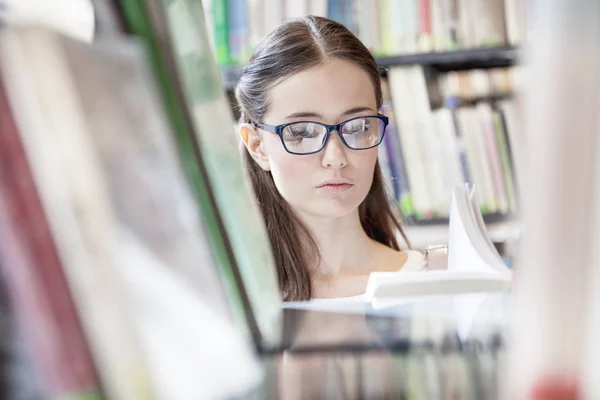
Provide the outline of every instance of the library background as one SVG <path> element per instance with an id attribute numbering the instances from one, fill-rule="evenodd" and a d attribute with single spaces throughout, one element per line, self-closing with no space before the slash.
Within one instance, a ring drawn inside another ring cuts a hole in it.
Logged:
<path id="1" fill-rule="evenodd" d="M 583 399 L 600 397 L 600 175 L 600 74 L 600 3 L 593 1 L 471 0 L 0 0 L 0 395 L 1 399 Z M 370 49 L 382 73 L 383 105 L 379 112 L 390 119 L 377 155 L 389 198 L 414 251 L 443 253 L 443 266 L 416 272 L 373 272 L 361 301 L 283 301 L 268 232 L 240 156 L 239 112 L 233 92 L 256 45 L 282 22 L 310 14 L 343 23 Z"/>

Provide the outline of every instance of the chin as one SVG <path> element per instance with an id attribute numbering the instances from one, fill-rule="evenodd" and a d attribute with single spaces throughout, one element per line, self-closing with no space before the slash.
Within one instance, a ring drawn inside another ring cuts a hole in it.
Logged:
<path id="1" fill-rule="evenodd" d="M 352 202 L 335 200 L 332 200 L 320 202 L 313 207 L 311 207 L 313 210 L 315 215 L 324 218 L 342 218 L 347 216 L 355 212 L 358 208 L 361 202 L 353 201 Z"/>

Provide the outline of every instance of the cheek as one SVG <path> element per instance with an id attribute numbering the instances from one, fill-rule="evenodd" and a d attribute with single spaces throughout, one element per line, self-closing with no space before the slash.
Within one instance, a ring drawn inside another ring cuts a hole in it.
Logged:
<path id="1" fill-rule="evenodd" d="M 288 203 L 295 205 L 303 202 L 307 196 L 306 189 L 311 183 L 311 172 L 315 170 L 313 156 L 300 156 L 287 153 L 283 147 L 280 141 L 269 140 L 265 144 L 269 160 L 269 164 L 275 185 L 282 196 Z"/>
<path id="2" fill-rule="evenodd" d="M 366 189 L 365 195 L 370 189 L 373 179 L 374 172 L 378 156 L 377 148 L 372 148 L 374 149 L 365 150 L 358 152 L 354 152 L 353 156 L 351 160 L 351 164 L 356 173 L 360 178 L 361 185 L 365 191 Z"/>

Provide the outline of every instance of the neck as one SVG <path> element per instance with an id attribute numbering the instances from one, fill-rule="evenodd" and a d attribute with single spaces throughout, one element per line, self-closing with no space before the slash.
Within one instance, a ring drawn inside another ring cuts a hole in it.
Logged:
<path id="1" fill-rule="evenodd" d="M 314 277 L 334 275 L 343 271 L 368 269 L 372 260 L 372 241 L 367 235 L 361 225 L 358 210 L 344 217 L 327 219 L 320 216 L 297 214 L 300 219 L 308 229 L 316 243 L 320 252 L 320 261 L 314 273 Z"/>

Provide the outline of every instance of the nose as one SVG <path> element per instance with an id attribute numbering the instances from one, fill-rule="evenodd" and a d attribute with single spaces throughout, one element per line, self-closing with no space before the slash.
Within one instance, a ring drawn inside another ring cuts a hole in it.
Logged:
<path id="1" fill-rule="evenodd" d="M 323 167 L 328 168 L 344 168 L 347 164 L 347 160 L 346 147 L 342 141 L 337 131 L 333 131 L 330 135 L 324 148 L 322 152 L 322 163 Z"/>

